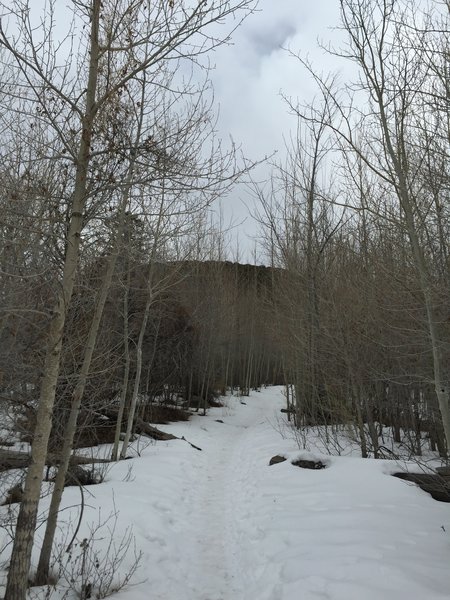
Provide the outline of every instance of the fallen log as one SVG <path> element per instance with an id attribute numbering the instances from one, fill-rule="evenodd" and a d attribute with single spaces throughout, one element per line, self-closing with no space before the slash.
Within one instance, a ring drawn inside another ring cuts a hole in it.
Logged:
<path id="1" fill-rule="evenodd" d="M 164 432 L 150 425 L 142 420 L 139 417 L 136 421 L 136 432 L 146 435 L 154 439 L 159 441 L 176 440 L 181 440 L 186 442 L 193 448 L 197 450 L 202 451 L 202 449 L 188 441 L 184 436 L 180 437 L 174 435 L 169 433 Z"/>
<path id="2" fill-rule="evenodd" d="M 158 441 L 179 440 L 185 441 L 191 445 L 194 448 L 201 451 L 202 449 L 188 441 L 184 436 L 180 437 L 174 435 L 160 430 L 153 426 L 147 423 L 140 418 L 137 418 L 135 422 L 135 429 L 136 433 L 145 435 L 149 437 Z"/>
<path id="3" fill-rule="evenodd" d="M 164 432 L 149 424 L 139 417 L 135 417 L 135 431 L 136 433 L 145 435 L 149 437 L 158 441 L 165 441 L 179 438 L 171 434 Z M 114 422 L 117 420 L 118 412 L 110 409 L 108 410 L 103 410 L 101 414 L 108 419 Z"/>
<path id="4" fill-rule="evenodd" d="M 0 449 L 0 472 L 8 470 L 25 468 L 29 466 L 31 458 L 30 454 L 26 452 L 7 450 Z M 112 462 L 108 459 L 97 458 L 82 456 L 72 455 L 70 459 L 70 465 L 77 465 L 101 463 L 107 463 Z M 46 466 L 56 466 L 59 462 L 59 456 L 52 454 L 48 454 L 46 461 Z"/>
<path id="5" fill-rule="evenodd" d="M 30 459 L 30 455 L 26 453 L 0 449 L 0 472 L 5 471 L 11 469 L 19 469 L 28 466 Z"/>
<path id="6" fill-rule="evenodd" d="M 29 453 L 17 451 L 0 449 L 0 472 L 13 469 L 19 469 L 28 467 L 30 463 L 31 457 Z M 158 441 L 181 440 L 187 442 L 194 448 L 201 451 L 202 449 L 188 441 L 183 437 L 179 437 L 169 433 L 164 432 L 149 424 L 137 417 L 135 425 L 136 432 L 147 436 Z M 109 459 L 94 458 L 82 456 L 72 455 L 70 461 L 70 465 L 77 465 L 101 463 L 108 463 L 112 461 Z M 48 454 L 46 461 L 46 466 L 57 466 L 59 462 L 59 457 L 55 454 Z"/>
<path id="7" fill-rule="evenodd" d="M 159 441 L 164 441 L 176 439 L 181 439 L 172 434 L 164 432 L 150 425 L 141 419 L 137 417 L 135 425 L 135 432 L 140 433 Z"/>

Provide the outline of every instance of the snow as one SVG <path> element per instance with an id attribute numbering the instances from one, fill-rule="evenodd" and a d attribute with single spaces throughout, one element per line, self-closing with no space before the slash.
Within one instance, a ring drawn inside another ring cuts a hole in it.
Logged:
<path id="1" fill-rule="evenodd" d="M 108 546 L 107 529 L 113 526 L 112 514 L 118 513 L 113 537 L 117 545 L 131 526 L 137 552 L 142 552 L 139 568 L 130 584 L 115 595 L 116 600 L 350 600 L 436 600 L 450 597 L 450 513 L 448 504 L 437 502 L 417 487 L 390 476 L 400 465 L 386 461 L 361 459 L 356 456 L 326 456 L 319 452 L 299 451 L 293 436 L 281 436 L 278 426 L 283 399 L 280 388 L 266 388 L 241 402 L 238 397 L 227 397 L 225 407 L 210 409 L 207 416 L 194 415 L 190 421 L 160 427 L 203 448 L 200 452 L 181 439 L 144 446 L 140 440 L 140 456 L 112 465 L 103 484 L 86 488 L 84 515 L 78 539 L 89 536 L 90 524 L 107 521 L 94 535 L 99 553 L 115 554 Z M 66 488 L 61 523 L 63 528 L 76 526 L 80 493 L 76 488 Z M 319 459 L 328 466 L 322 470 L 301 469 L 290 464 L 297 457 Z M 113 567 L 117 576 L 124 575 L 134 562 L 133 548 L 121 565 Z M 269 467 L 269 459 L 276 454 L 285 455 L 289 460 Z M 43 497 L 41 511 L 48 506 L 48 497 Z M 36 587 L 31 594 L 41 596 Z"/>

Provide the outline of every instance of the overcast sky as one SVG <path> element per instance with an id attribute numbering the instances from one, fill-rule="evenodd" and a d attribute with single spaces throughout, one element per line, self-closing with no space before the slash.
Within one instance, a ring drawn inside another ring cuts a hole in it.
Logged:
<path id="1" fill-rule="evenodd" d="M 339 0 L 260 0 L 258 12 L 250 16 L 233 35 L 232 44 L 220 47 L 208 57 L 214 68 L 211 74 L 216 102 L 219 110 L 218 134 L 226 144 L 231 136 L 236 144 L 241 147 L 245 156 L 252 160 L 259 160 L 276 152 L 279 159 L 283 156 L 284 145 L 283 138 L 288 138 L 291 130 L 295 130 L 295 119 L 289 112 L 279 93 L 301 100 L 311 100 L 314 93 L 314 85 L 297 60 L 288 54 L 287 48 L 305 57 L 309 57 L 321 72 L 337 71 L 342 65 L 318 47 L 318 39 L 326 43 L 331 41 L 338 45 L 342 35 L 334 29 L 339 23 Z M 244 253 L 243 259 L 250 261 L 254 246 L 252 239 L 258 229 L 250 213 L 254 213 L 255 207 L 247 208 L 253 201 L 244 187 L 239 185 L 223 203 L 224 222 L 244 223 L 233 232 L 239 237 L 239 244 Z M 36 19 L 40 20 L 45 0 L 33 0 L 31 4 Z M 270 169 L 266 164 L 255 171 L 254 176 L 259 180 L 269 177 Z M 57 1 L 58 16 L 64 24 L 64 14 L 67 10 L 66 3 Z"/>
<path id="2" fill-rule="evenodd" d="M 340 33 L 333 30 L 339 22 L 339 0 L 317 0 L 313 2 L 294 0 L 260 0 L 258 13 L 249 17 L 233 36 L 233 44 L 216 50 L 212 58 L 216 66 L 212 76 L 217 101 L 220 106 L 219 133 L 224 140 L 231 135 L 237 144 L 241 144 L 245 155 L 252 159 L 258 159 L 277 151 L 279 157 L 283 155 L 283 137 L 289 137 L 289 131 L 295 129 L 295 118 L 289 114 L 286 106 L 280 96 L 280 92 L 292 97 L 306 100 L 311 99 L 314 93 L 314 86 L 297 60 L 289 55 L 286 48 L 310 58 L 320 71 L 328 72 L 338 70 L 340 66 L 336 59 L 328 55 L 318 47 L 317 40 L 331 41 L 339 45 Z M 246 251 L 245 259 L 250 259 L 249 254 L 254 243 L 245 236 L 255 234 L 256 226 L 244 205 L 252 202 L 244 189 L 238 188 L 223 204 L 225 217 L 229 219 L 233 216 L 236 222 L 246 221 L 238 230 L 240 247 Z M 270 169 L 266 167 L 258 170 L 258 178 L 268 176 Z"/>

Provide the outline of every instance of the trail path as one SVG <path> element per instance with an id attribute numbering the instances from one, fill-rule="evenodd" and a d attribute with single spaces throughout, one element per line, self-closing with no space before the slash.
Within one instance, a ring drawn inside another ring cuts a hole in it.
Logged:
<path id="1" fill-rule="evenodd" d="M 255 490 L 254 456 L 249 450 L 255 447 L 258 427 L 269 426 L 267 415 L 274 412 L 273 397 L 265 400 L 263 396 L 257 405 L 242 404 L 239 408 L 239 417 L 237 421 L 233 408 L 225 407 L 221 419 L 223 423 L 211 422 L 214 431 L 203 440 L 203 464 L 197 464 L 197 496 L 195 516 L 195 532 L 192 542 L 192 568 L 190 573 L 193 596 L 196 600 L 239 600 L 245 597 L 245 592 L 252 574 L 244 569 L 249 557 L 241 552 L 249 539 L 257 537 L 257 532 L 251 532 L 251 513 Z M 268 464 L 263 455 L 261 460 Z"/>

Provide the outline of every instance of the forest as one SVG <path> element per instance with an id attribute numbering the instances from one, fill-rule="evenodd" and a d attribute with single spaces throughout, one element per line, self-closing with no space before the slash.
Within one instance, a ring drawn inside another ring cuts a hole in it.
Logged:
<path id="1" fill-rule="evenodd" d="M 301 446 L 308 431 L 316 433 L 330 454 L 341 454 L 344 439 L 351 439 L 362 459 L 409 460 L 430 457 L 446 467 L 450 442 L 450 87 L 449 44 L 450 2 L 435 0 L 418 8 L 405 0 L 339 0 L 341 30 L 345 39 L 339 49 L 324 43 L 324 50 L 350 65 L 353 80 L 323 71 L 300 50 L 286 49 L 301 76 L 313 82 L 315 97 L 307 103 L 282 93 L 279 110 L 291 113 L 292 129 L 281 157 L 248 158 L 233 141 L 227 146 L 217 135 L 217 114 L 208 60 L 259 7 L 255 0 L 94 0 L 72 1 L 64 8 L 53 0 L 34 11 L 29 0 L 0 0 L 0 206 L 0 474 L 15 472 L 14 486 L 6 479 L 1 490 L 8 510 L 0 514 L 0 527 L 7 532 L 4 600 L 25 600 L 30 588 L 53 583 L 52 559 L 65 486 L 82 462 L 83 449 L 107 445 L 111 463 L 128 458 L 137 434 L 160 440 L 179 439 L 154 425 L 205 415 L 228 395 L 244 399 L 270 386 L 284 386 L 284 419 Z M 245 186 L 253 199 L 259 232 L 253 264 L 246 264 L 214 208 L 239 186 Z M 51 480 L 50 503 L 44 519 L 38 505 Z M 262 163 L 269 173 L 263 182 L 256 174 Z M 84 583 L 80 600 L 91 593 Z"/>

